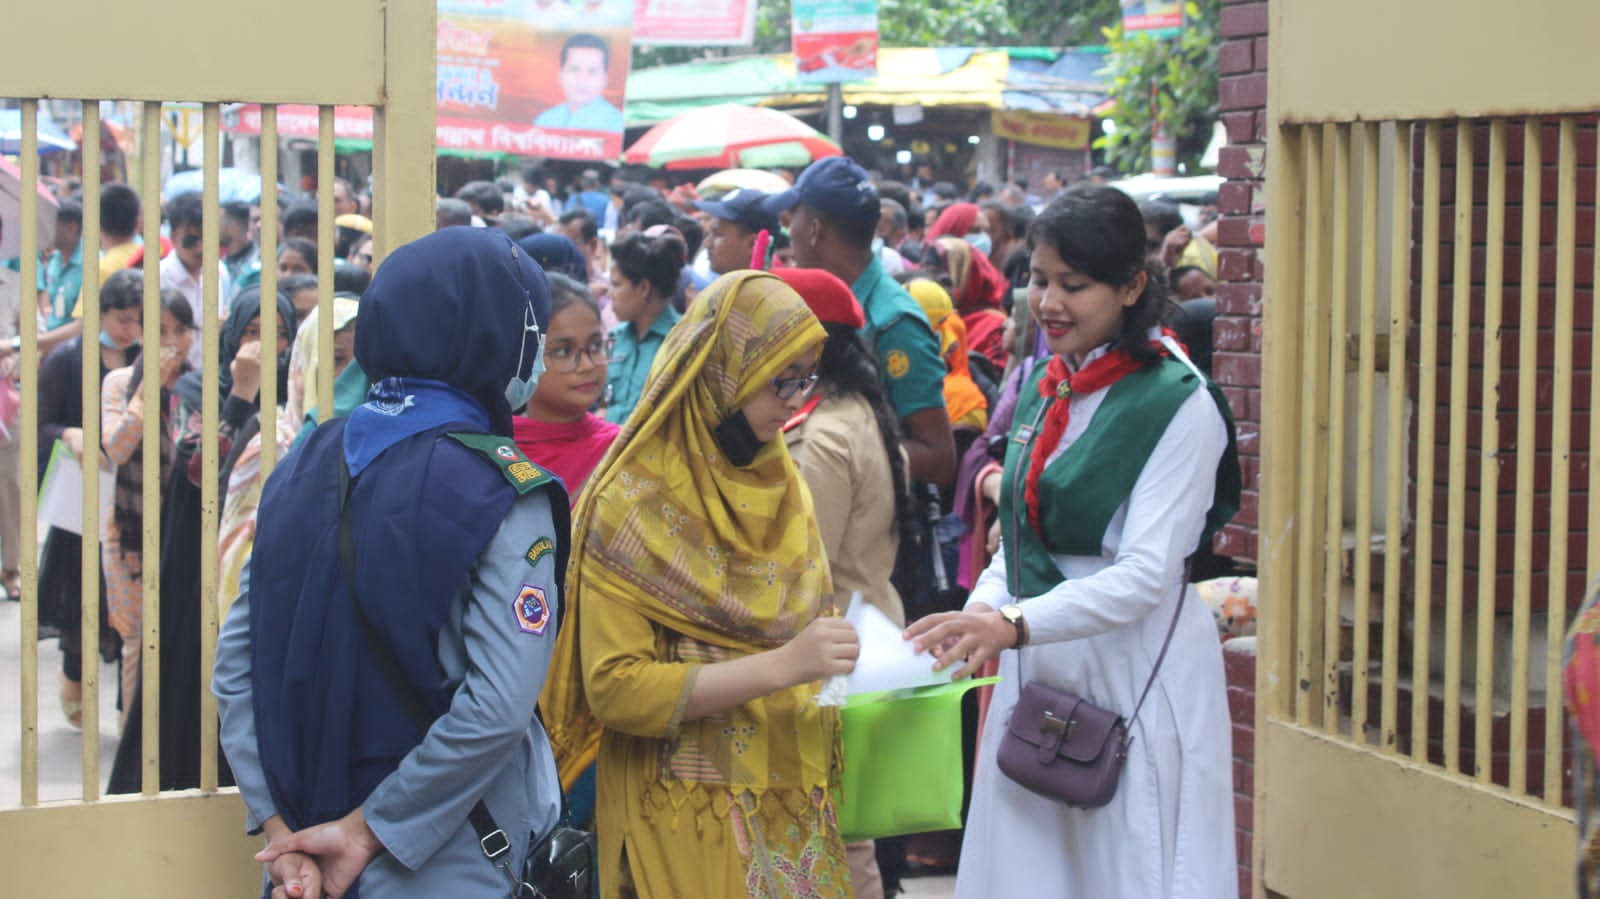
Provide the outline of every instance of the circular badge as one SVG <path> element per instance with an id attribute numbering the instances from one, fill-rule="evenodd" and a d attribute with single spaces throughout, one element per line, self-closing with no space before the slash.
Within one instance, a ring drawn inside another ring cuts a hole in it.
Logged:
<path id="1" fill-rule="evenodd" d="M 517 451 L 513 447 L 502 445 L 495 450 L 496 455 L 502 459 L 509 461 L 515 461 L 518 457 Z"/>
<path id="2" fill-rule="evenodd" d="M 891 350 L 887 356 L 886 367 L 889 377 L 896 379 L 902 378 L 908 373 L 910 365 L 908 355 L 903 350 Z"/>

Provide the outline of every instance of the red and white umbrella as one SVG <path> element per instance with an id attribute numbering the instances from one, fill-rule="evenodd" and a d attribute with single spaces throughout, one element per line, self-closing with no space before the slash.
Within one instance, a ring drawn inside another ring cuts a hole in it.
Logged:
<path id="1" fill-rule="evenodd" d="M 655 125 L 624 153 L 626 163 L 672 169 L 803 167 L 816 159 L 843 154 L 838 145 L 794 116 L 775 109 L 727 104 L 696 109 Z"/>

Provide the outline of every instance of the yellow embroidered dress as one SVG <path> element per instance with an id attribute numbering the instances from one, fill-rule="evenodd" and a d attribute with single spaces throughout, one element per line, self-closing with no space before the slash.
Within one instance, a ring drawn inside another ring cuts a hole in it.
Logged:
<path id="1" fill-rule="evenodd" d="M 725 276 L 701 293 L 664 343 L 641 401 L 581 498 L 567 593 L 569 607 L 542 706 L 565 785 L 598 756 L 596 821 L 604 897 L 838 897 L 851 895 L 850 877 L 828 787 L 836 759 L 837 716 L 814 702 L 819 683 L 791 688 L 696 722 L 681 717 L 701 666 L 781 647 L 820 614 L 830 585 L 810 498 L 781 439 L 769 443 L 750 466 L 738 469 L 722 458 L 712 428 L 768 384 L 798 354 L 821 344 L 823 331 L 797 294 L 775 277 L 746 271 Z"/>

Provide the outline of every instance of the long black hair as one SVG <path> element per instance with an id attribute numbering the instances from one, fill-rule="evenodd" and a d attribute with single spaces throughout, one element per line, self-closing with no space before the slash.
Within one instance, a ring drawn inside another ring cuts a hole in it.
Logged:
<path id="1" fill-rule="evenodd" d="M 873 357 L 866 349 L 853 327 L 835 323 L 824 323 L 827 337 L 816 369 L 824 388 L 840 395 L 856 395 L 864 398 L 874 413 L 889 462 L 895 490 L 895 532 L 902 535 L 918 534 L 920 526 L 910 493 L 910 481 L 901 449 L 898 421 L 883 389 Z"/>
<path id="2" fill-rule="evenodd" d="M 1143 271 L 1146 275 L 1145 287 L 1133 305 L 1124 310 L 1121 327 L 1112 343 L 1145 365 L 1155 362 L 1161 355 L 1150 347 L 1147 332 L 1167 319 L 1170 304 L 1162 277 L 1147 264 L 1145 221 L 1134 201 L 1124 192 L 1109 186 L 1083 184 L 1073 187 L 1049 205 L 1028 228 L 1028 246 L 1032 249 L 1044 244 L 1053 247 L 1068 266 L 1088 278 L 1115 287 L 1127 286 Z"/>

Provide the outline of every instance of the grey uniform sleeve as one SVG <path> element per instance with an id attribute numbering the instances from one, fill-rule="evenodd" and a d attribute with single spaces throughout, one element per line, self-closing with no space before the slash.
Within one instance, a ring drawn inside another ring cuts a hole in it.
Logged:
<path id="1" fill-rule="evenodd" d="M 218 637 L 212 687 L 220 711 L 220 740 L 247 811 L 247 833 L 258 833 L 267 819 L 277 814 L 262 768 L 254 716 L 249 602 L 250 588 L 250 565 L 248 559 L 241 574 L 240 594 L 231 607 Z"/>
<path id="2" fill-rule="evenodd" d="M 555 533 L 549 498 L 543 491 L 520 498 L 476 563 L 461 621 L 466 670 L 446 712 L 434 722 L 420 744 L 404 757 L 397 769 L 379 784 L 363 805 L 367 823 L 388 851 L 405 868 L 416 870 L 453 836 L 500 772 L 506 760 L 528 734 L 554 645 L 559 608 L 556 552 L 546 553 L 531 565 L 527 557 L 531 544 L 544 535 L 560 541 L 568 535 Z"/>

